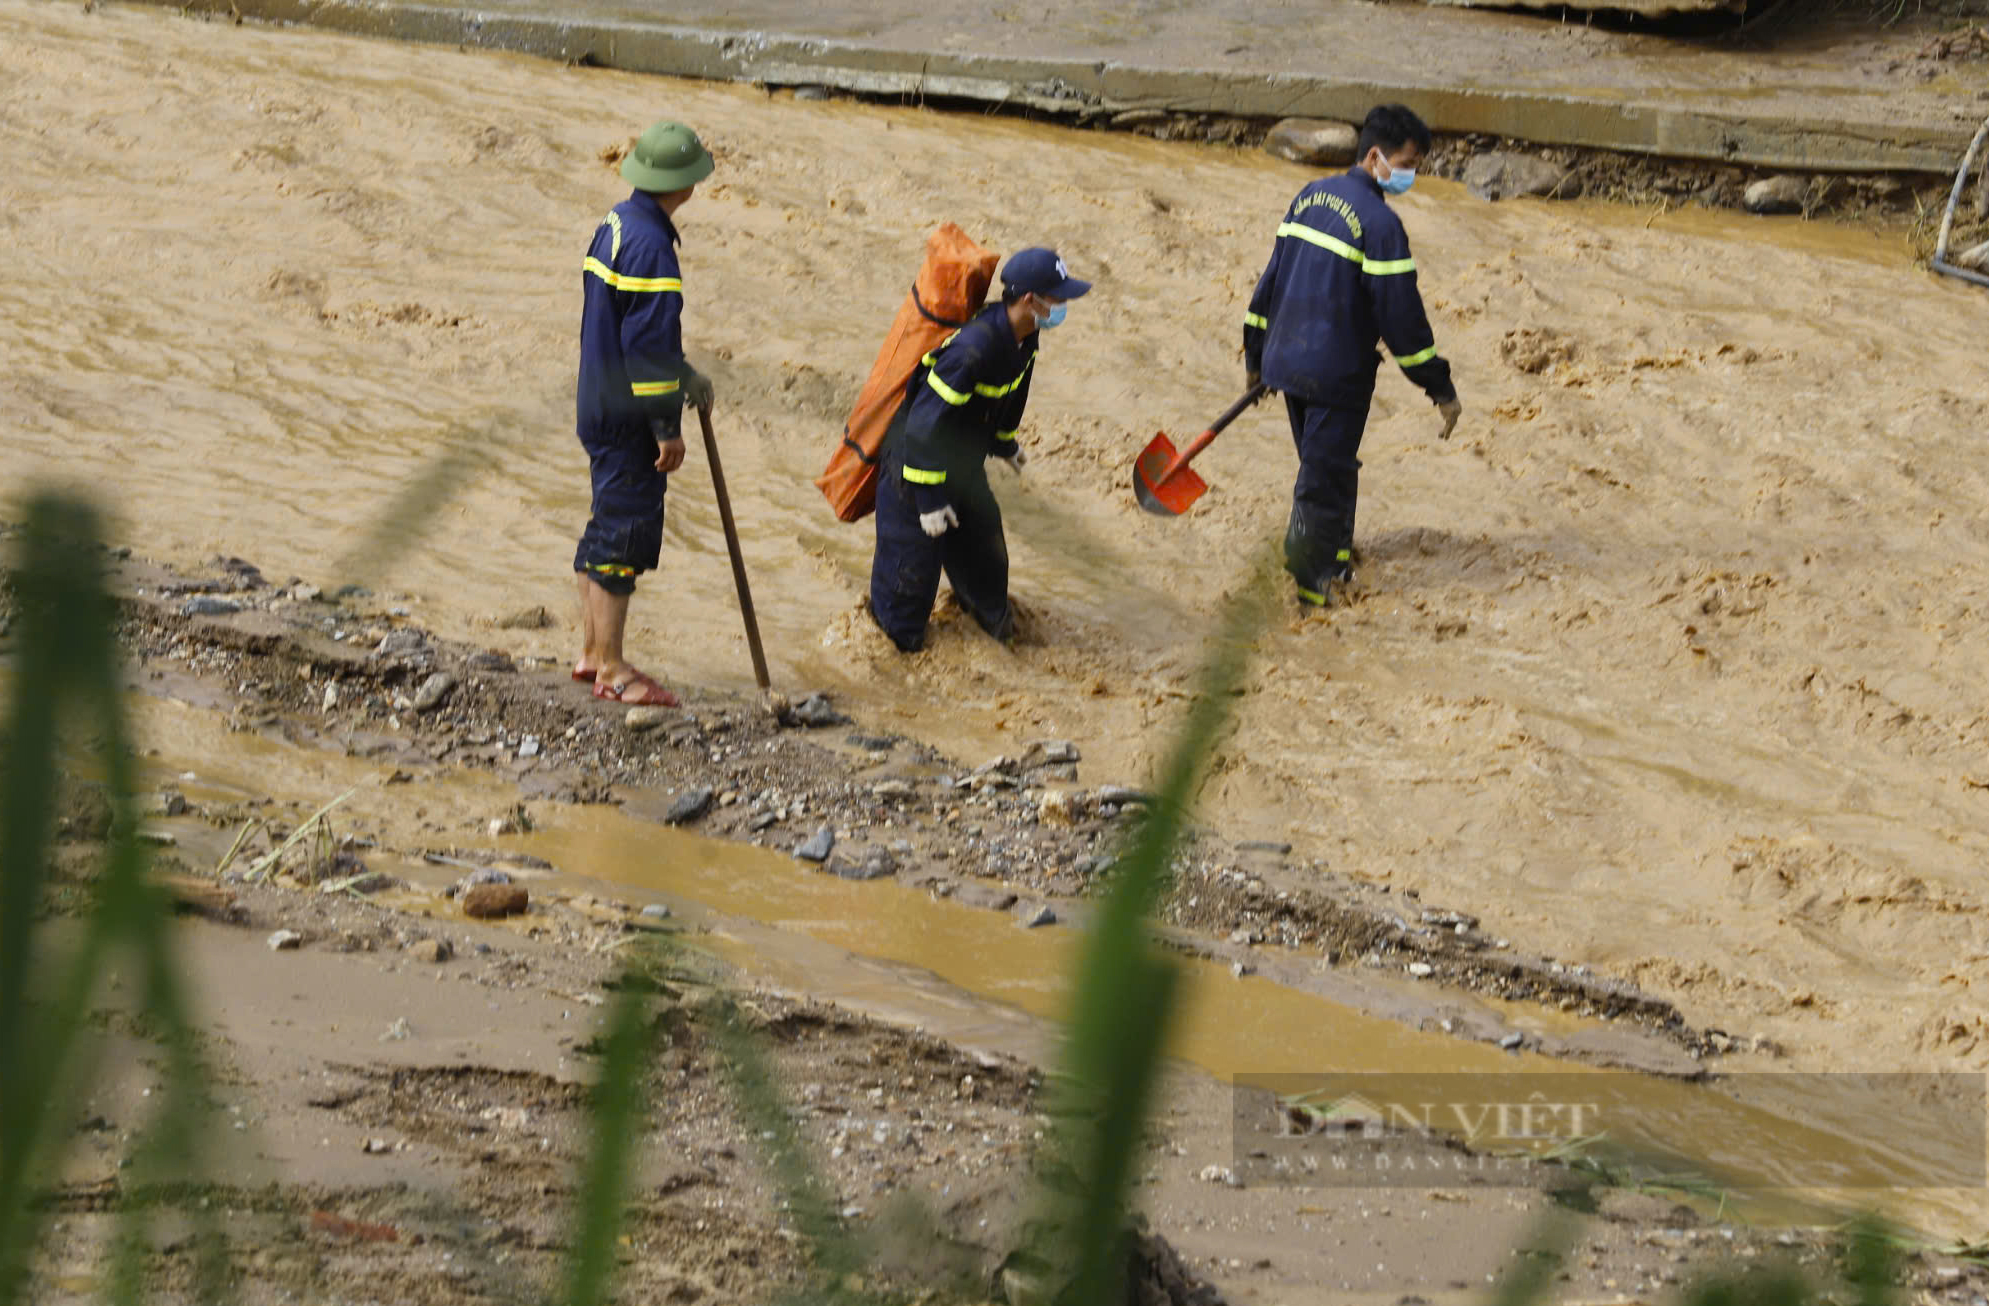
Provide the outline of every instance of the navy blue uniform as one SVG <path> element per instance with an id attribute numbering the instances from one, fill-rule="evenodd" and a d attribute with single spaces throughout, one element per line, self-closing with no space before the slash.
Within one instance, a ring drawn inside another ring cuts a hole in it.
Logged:
<path id="1" fill-rule="evenodd" d="M 1284 393 L 1300 464 L 1286 546 L 1287 563 L 1305 600 L 1324 602 L 1328 584 L 1349 574 L 1358 485 L 1359 451 L 1380 361 L 1376 344 L 1384 342 L 1402 370 L 1438 404 L 1456 398 L 1447 362 L 1438 355 L 1418 289 L 1406 231 L 1369 173 L 1356 169 L 1311 183 L 1296 196 L 1279 228 L 1271 258 L 1250 301 L 1244 329 L 1245 364 L 1271 389 Z"/>
<path id="2" fill-rule="evenodd" d="M 1008 561 L 1000 511 L 986 477 L 987 457 L 1014 457 L 1037 350 L 1038 332 L 1017 341 L 1005 305 L 990 305 L 922 360 L 887 436 L 876 506 L 877 541 L 870 586 L 872 615 L 900 649 L 911 652 L 922 646 L 942 570 L 961 604 L 989 634 L 1005 642 L 1013 633 L 1013 617 L 1007 595 Z M 918 517 L 951 506 L 960 522 L 937 538 L 925 535 Z"/>
<path id="3" fill-rule="evenodd" d="M 631 593 L 638 573 L 655 569 L 660 557 L 667 476 L 656 468 L 660 441 L 680 438 L 683 401 L 680 389 L 686 366 L 681 340 L 682 283 L 676 252 L 679 233 L 653 196 L 638 190 L 608 214 L 596 231 L 583 265 L 583 310 L 577 398 L 577 433 L 590 458 L 593 488 L 592 514 L 576 549 L 574 567 L 613 594 Z"/>

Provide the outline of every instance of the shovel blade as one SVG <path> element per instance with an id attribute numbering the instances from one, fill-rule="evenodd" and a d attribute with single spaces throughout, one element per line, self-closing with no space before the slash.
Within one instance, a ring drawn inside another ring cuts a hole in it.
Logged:
<path id="1" fill-rule="evenodd" d="M 1133 483 L 1136 498 L 1142 508 L 1157 515 L 1178 516 L 1185 512 L 1206 490 L 1206 483 L 1190 467 L 1182 466 L 1169 473 L 1177 457 L 1177 449 L 1163 432 L 1153 438 L 1135 461 Z"/>

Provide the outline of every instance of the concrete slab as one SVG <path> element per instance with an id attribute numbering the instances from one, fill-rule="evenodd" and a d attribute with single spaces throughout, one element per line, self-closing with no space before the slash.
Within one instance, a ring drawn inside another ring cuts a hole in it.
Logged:
<path id="1" fill-rule="evenodd" d="M 1070 0 L 1055 6 L 1020 0 L 934 6 L 909 0 L 847 0 L 830 7 L 776 0 L 572 0 L 554 10 L 541 0 L 487 0 L 476 7 L 386 0 L 199 0 L 249 17 L 422 41 L 513 50 L 634 71 L 785 86 L 813 83 L 862 93 L 1026 106 L 1083 119 L 1140 108 L 1250 118 L 1359 116 L 1373 102 L 1400 100 L 1419 110 L 1439 131 L 1491 133 L 1533 141 L 1791 169 L 1951 173 L 1989 105 L 1989 69 L 1978 63 L 1928 68 L 1918 55 L 1927 35 L 1805 18 L 1756 43 L 1678 40 L 1482 10 L 1341 0 Z"/>

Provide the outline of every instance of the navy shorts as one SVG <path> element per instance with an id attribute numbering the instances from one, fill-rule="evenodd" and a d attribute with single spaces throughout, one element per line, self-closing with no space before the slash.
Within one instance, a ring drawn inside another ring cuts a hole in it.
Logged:
<path id="1" fill-rule="evenodd" d="M 634 592 L 636 575 L 655 569 L 660 561 L 667 476 L 654 466 L 660 453 L 655 438 L 647 432 L 600 435 L 582 431 L 579 436 L 590 457 L 592 485 L 592 513 L 577 546 L 573 567 L 611 594 L 624 595 Z"/>

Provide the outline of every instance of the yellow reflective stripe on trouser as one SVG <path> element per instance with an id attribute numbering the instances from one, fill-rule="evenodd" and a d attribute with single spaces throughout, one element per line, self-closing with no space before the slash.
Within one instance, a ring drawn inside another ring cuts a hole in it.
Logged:
<path id="1" fill-rule="evenodd" d="M 1268 330 L 1268 319 L 1256 313 L 1246 313 L 1244 321 L 1245 326 Z"/>
<path id="2" fill-rule="evenodd" d="M 631 577 L 637 574 L 633 567 L 620 564 L 588 564 L 587 569 L 596 572 L 607 575 L 623 577 Z"/>
<path id="3" fill-rule="evenodd" d="M 681 279 L 661 277 L 653 278 L 636 277 L 619 274 L 591 256 L 584 260 L 584 271 L 600 278 L 612 288 L 630 292 L 649 293 L 682 293 Z"/>
<path id="4" fill-rule="evenodd" d="M 1413 367 L 1429 361 L 1437 357 L 1438 351 L 1436 346 L 1432 345 L 1426 349 L 1404 357 L 1398 357 L 1397 361 L 1399 366 L 1405 369 Z"/>
<path id="5" fill-rule="evenodd" d="M 947 473 L 943 470 L 932 471 L 906 466 L 903 470 L 903 476 L 906 481 L 918 484 L 935 485 L 945 483 Z"/>
<path id="6" fill-rule="evenodd" d="M 1296 591 L 1299 598 L 1308 603 L 1319 606 L 1324 606 L 1329 602 L 1326 595 L 1310 590 L 1302 586 L 1296 586 Z"/>
<path id="7" fill-rule="evenodd" d="M 1414 272 L 1416 267 L 1413 257 L 1394 260 L 1375 260 L 1363 258 L 1363 271 L 1371 275 L 1396 275 Z"/>
<path id="8" fill-rule="evenodd" d="M 928 384 L 944 401 L 953 406 L 965 405 L 971 399 L 970 395 L 954 389 L 938 376 L 936 371 L 928 370 Z"/>
<path id="9" fill-rule="evenodd" d="M 667 395 L 677 393 L 680 387 L 680 382 L 675 380 L 643 382 L 631 382 L 632 395 L 643 397 Z"/>

